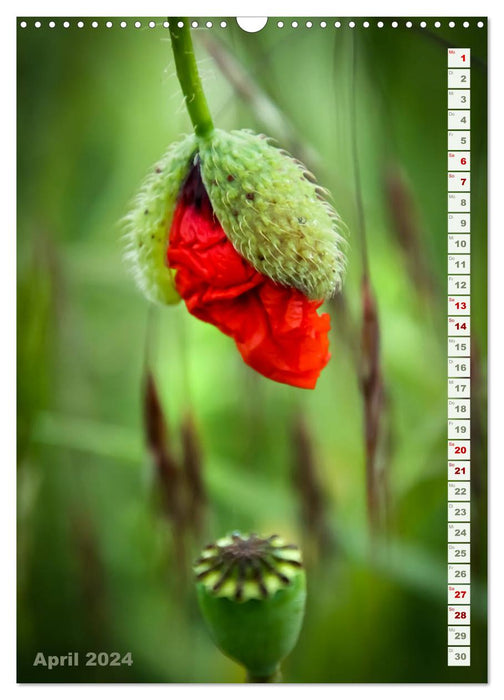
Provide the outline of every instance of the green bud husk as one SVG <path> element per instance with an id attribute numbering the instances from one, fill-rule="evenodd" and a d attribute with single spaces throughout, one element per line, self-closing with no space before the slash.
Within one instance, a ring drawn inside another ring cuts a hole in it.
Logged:
<path id="1" fill-rule="evenodd" d="M 204 618 L 215 642 L 224 653 L 247 668 L 249 678 L 269 680 L 278 676 L 280 663 L 296 644 L 302 624 L 306 595 L 305 575 L 299 549 L 293 545 L 286 545 L 280 537 L 260 538 L 254 535 L 243 535 L 235 534 L 218 541 L 204 549 L 195 567 L 198 600 Z"/>
<path id="2" fill-rule="evenodd" d="M 199 144 L 202 178 L 214 211 L 226 234 L 238 252 L 259 271 L 282 284 L 296 287 L 312 299 L 321 299 L 331 296 L 341 288 L 345 265 L 345 257 L 342 251 L 341 221 L 335 211 L 324 198 L 326 192 L 317 186 L 311 173 L 307 172 L 305 166 L 285 152 L 271 145 L 265 137 L 243 130 L 228 132 L 215 129 L 208 138 L 200 140 Z"/>
<path id="3" fill-rule="evenodd" d="M 196 137 L 191 134 L 172 145 L 147 176 L 143 183 L 130 211 L 124 221 L 127 241 L 126 258 L 130 264 L 139 287 L 151 301 L 166 304 L 176 304 L 180 299 L 174 285 L 173 273 L 166 264 L 167 239 L 178 195 L 188 172 L 193 157 L 197 149 Z"/>

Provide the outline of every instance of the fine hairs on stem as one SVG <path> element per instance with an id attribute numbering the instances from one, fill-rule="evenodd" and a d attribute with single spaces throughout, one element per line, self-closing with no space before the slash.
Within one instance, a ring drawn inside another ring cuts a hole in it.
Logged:
<path id="1" fill-rule="evenodd" d="M 190 30 L 188 18 L 170 18 L 170 34 L 178 79 L 185 99 L 187 109 L 196 135 L 200 137 L 208 136 L 213 131 L 214 127 L 198 71 Z"/>

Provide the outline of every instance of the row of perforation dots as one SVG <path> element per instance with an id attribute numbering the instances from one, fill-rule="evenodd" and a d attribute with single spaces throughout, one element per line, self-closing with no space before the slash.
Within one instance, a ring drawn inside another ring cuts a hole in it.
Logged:
<path id="1" fill-rule="evenodd" d="M 276 25 L 280 28 L 286 26 L 290 26 L 294 28 L 311 28 L 319 24 L 320 27 L 325 28 L 333 25 L 324 20 L 315 23 L 309 20 L 305 22 L 294 20 L 291 22 L 286 22 L 279 20 Z M 372 23 L 366 20 L 361 24 L 352 20 L 347 22 L 335 21 L 334 28 L 341 28 L 348 27 L 352 29 L 361 26 L 368 29 Z M 401 24 L 396 20 L 389 22 L 377 21 L 376 25 L 379 29 L 389 25 L 393 28 L 398 28 Z M 415 24 L 411 21 L 406 21 L 403 25 L 407 28 L 412 28 Z M 429 24 L 425 21 L 421 21 L 417 24 L 422 28 L 426 28 Z M 439 28 L 443 25 L 439 20 L 432 23 L 434 27 Z M 461 25 L 465 28 L 469 28 L 471 24 L 467 21 L 463 21 Z M 449 21 L 447 25 L 451 28 L 456 26 L 455 21 Z M 480 21 L 476 24 L 480 28 L 484 27 L 484 22 Z"/>
<path id="2" fill-rule="evenodd" d="M 137 28 L 147 27 L 150 28 L 160 27 L 169 28 L 169 21 L 157 21 L 152 20 L 142 22 L 139 20 L 128 22 L 124 20 L 118 20 L 114 22 L 110 20 L 102 21 L 93 20 L 87 22 L 87 25 L 97 29 L 100 25 L 109 28 L 116 26 L 123 28 L 130 26 Z M 203 25 L 196 21 L 191 21 L 191 25 L 194 29 L 200 26 L 211 28 L 215 25 L 223 28 L 227 27 L 227 22 L 223 20 L 219 22 L 206 21 Z M 73 24 L 79 28 L 84 28 L 86 23 L 81 19 Z M 66 20 L 60 23 L 64 28 L 68 28 L 72 25 L 70 21 Z M 52 20 L 47 23 L 48 28 L 54 29 L 57 23 Z M 38 20 L 33 23 L 34 27 L 38 29 L 42 27 L 42 22 Z M 21 28 L 27 28 L 28 23 L 24 20 L 19 23 Z M 179 27 L 183 26 L 184 22 L 178 22 Z"/>
<path id="3" fill-rule="evenodd" d="M 318 24 L 322 29 L 332 25 L 323 19 L 320 23 L 309 21 L 303 22 L 296 20 L 289 22 L 280 21 L 276 22 L 279 29 L 289 25 L 293 28 L 304 27 L 309 29 Z M 138 20 L 129 22 L 130 26 L 138 28 L 145 27 L 153 28 L 161 26 L 169 28 L 169 21 L 157 22 L 153 20 L 143 23 Z M 358 26 L 365 28 L 369 28 L 372 24 L 368 21 L 364 21 L 361 25 L 354 21 L 345 22 L 337 21 L 333 23 L 335 28 L 341 28 L 347 26 L 352 29 Z M 191 21 L 191 25 L 194 29 L 200 26 L 211 28 L 215 25 L 225 29 L 227 22 L 223 20 L 219 22 L 208 21 L 201 25 L 196 21 Z M 107 28 L 111 28 L 115 25 L 125 29 L 128 25 L 128 22 L 124 20 L 114 22 L 107 20 L 100 23 Z M 401 24 L 397 21 L 391 21 L 390 24 L 383 21 L 377 21 L 375 25 L 379 28 L 384 28 L 387 24 L 393 28 L 398 28 Z M 92 28 L 96 28 L 101 25 L 98 21 L 94 20 L 88 23 Z M 42 27 L 42 22 L 39 19 L 32 24 L 37 29 Z M 415 24 L 411 21 L 406 21 L 403 25 L 407 28 L 412 28 Z M 68 28 L 72 25 L 67 19 L 61 23 L 64 28 Z M 85 24 L 81 19 L 75 23 L 78 28 L 84 28 Z M 422 21 L 417 24 L 421 28 L 425 28 L 429 25 L 426 21 Z M 52 20 L 48 22 L 48 28 L 56 28 L 56 22 Z M 443 24 L 439 21 L 435 21 L 432 25 L 436 28 L 440 28 Z M 20 22 L 20 28 L 27 28 L 28 23 L 24 20 Z M 467 20 L 461 23 L 464 28 L 469 28 L 470 24 Z M 447 23 L 450 28 L 456 27 L 455 21 L 450 21 Z M 477 27 L 480 28 L 484 27 L 484 22 L 478 20 Z M 179 22 L 178 25 L 183 27 L 183 22 Z"/>

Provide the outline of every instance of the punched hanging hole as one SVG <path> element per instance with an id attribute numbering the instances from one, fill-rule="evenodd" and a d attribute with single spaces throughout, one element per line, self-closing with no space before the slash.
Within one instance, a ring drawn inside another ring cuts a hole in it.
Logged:
<path id="1" fill-rule="evenodd" d="M 257 32 L 261 30 L 266 26 L 268 19 L 267 17 L 237 17 L 237 23 L 240 28 L 244 31 L 251 33 Z"/>

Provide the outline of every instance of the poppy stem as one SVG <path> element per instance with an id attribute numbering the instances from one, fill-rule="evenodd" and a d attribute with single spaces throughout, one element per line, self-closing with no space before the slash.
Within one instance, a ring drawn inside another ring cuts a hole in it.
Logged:
<path id="1" fill-rule="evenodd" d="M 197 136 L 205 137 L 213 131 L 214 127 L 198 71 L 189 25 L 189 20 L 185 18 L 175 18 L 169 18 L 171 40 L 177 74 L 184 97 L 187 109 Z"/>
<path id="2" fill-rule="evenodd" d="M 266 676 L 259 676 L 255 675 L 247 670 L 246 683 L 281 683 L 283 680 L 281 671 L 279 665 L 274 672 L 270 675 Z"/>

